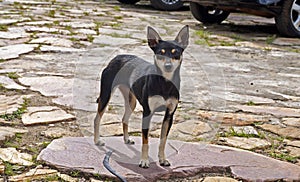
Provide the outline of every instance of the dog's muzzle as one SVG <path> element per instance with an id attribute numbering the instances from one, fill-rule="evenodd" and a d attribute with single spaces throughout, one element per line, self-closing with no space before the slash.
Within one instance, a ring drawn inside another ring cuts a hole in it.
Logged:
<path id="1" fill-rule="evenodd" d="M 171 72 L 173 67 L 173 66 L 170 60 L 167 60 L 165 64 L 164 63 L 164 67 L 167 72 Z"/>

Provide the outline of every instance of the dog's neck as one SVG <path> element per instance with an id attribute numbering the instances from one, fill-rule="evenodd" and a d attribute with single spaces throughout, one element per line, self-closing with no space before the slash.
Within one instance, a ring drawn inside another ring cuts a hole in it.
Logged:
<path id="1" fill-rule="evenodd" d="M 180 67 L 181 65 L 178 66 L 177 69 L 176 69 L 172 72 L 165 72 L 161 71 L 161 69 L 155 64 L 154 63 L 155 67 L 156 73 L 157 74 L 161 76 L 166 80 L 164 81 L 171 82 L 177 87 L 178 91 L 180 87 Z"/>

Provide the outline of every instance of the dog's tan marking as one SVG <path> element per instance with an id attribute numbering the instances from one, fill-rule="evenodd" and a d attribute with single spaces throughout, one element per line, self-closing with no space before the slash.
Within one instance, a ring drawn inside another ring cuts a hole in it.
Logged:
<path id="1" fill-rule="evenodd" d="M 152 113 L 159 107 L 163 105 L 165 105 L 166 102 L 162 96 L 156 95 L 155 96 L 149 97 L 148 100 L 149 108 Z"/>
<path id="2" fill-rule="evenodd" d="M 172 54 L 176 53 L 176 49 L 172 49 L 171 52 Z"/>
<path id="3" fill-rule="evenodd" d="M 101 105 L 99 101 L 98 107 L 98 111 L 96 116 L 94 120 L 94 143 L 97 145 L 104 145 L 104 143 L 100 141 L 100 130 L 99 132 L 100 126 L 100 122 L 105 110 L 105 108 L 101 111 L 100 112 Z"/>
<path id="4" fill-rule="evenodd" d="M 148 153 L 149 149 L 148 140 L 148 136 L 145 136 L 143 132 L 142 135 L 142 150 L 141 159 L 139 165 L 140 167 L 144 168 L 148 168 L 149 166 L 149 162 Z"/>
<path id="5" fill-rule="evenodd" d="M 179 101 L 177 100 L 179 99 L 173 98 L 169 98 L 168 100 L 167 98 L 166 105 L 169 110 L 169 114 L 173 113 L 175 110 L 177 106 Z"/>
<path id="6" fill-rule="evenodd" d="M 166 50 L 165 52 L 165 49 L 161 49 L 161 53 L 164 54 L 165 54 Z"/>

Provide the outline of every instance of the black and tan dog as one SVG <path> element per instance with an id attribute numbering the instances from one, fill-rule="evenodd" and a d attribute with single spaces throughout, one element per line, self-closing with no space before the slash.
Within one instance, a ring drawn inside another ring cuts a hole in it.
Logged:
<path id="1" fill-rule="evenodd" d="M 163 120 L 160 138 L 159 151 L 158 155 L 160 165 L 165 166 L 171 165 L 165 157 L 165 147 L 168 133 L 172 125 L 174 112 L 176 110 L 179 99 L 180 77 L 180 69 L 183 56 L 182 56 L 184 49 L 188 46 L 189 30 L 188 26 L 184 26 L 173 41 L 164 41 L 154 29 L 149 26 L 147 31 L 148 44 L 154 53 L 154 65 L 147 62 L 140 58 L 133 55 L 119 55 L 114 58 L 102 72 L 100 97 L 98 99 L 98 111 L 94 123 L 94 140 L 95 144 L 100 145 L 99 134 L 100 120 L 110 99 L 112 92 L 115 88 L 119 88 L 125 100 L 125 113 L 122 120 L 123 124 L 124 140 L 126 144 L 134 144 L 134 141 L 129 138 L 128 129 L 128 124 L 129 118 L 135 108 L 137 99 L 143 108 L 142 129 L 142 151 L 141 160 L 138 166 L 145 168 L 149 168 L 148 149 L 148 139 L 149 127 L 151 118 L 156 111 L 165 111 L 165 115 Z"/>

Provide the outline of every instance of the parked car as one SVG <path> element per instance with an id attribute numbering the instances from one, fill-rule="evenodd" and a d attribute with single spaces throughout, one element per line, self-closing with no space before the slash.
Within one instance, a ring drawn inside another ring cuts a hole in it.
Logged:
<path id="1" fill-rule="evenodd" d="M 150 0 L 152 6 L 157 9 L 164 10 L 176 10 L 180 9 L 183 5 L 183 2 L 180 0 Z M 119 2 L 127 4 L 134 4 L 140 1 L 141 0 L 118 0 Z"/>
<path id="2" fill-rule="evenodd" d="M 300 37 L 300 0 L 222 0 L 182 0 L 190 3 L 190 8 L 191 12 L 195 19 L 203 23 L 220 23 L 228 17 L 231 12 L 242 12 L 255 15 L 271 18 L 275 18 L 276 25 L 278 30 L 282 35 L 292 37 Z"/>

